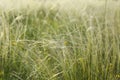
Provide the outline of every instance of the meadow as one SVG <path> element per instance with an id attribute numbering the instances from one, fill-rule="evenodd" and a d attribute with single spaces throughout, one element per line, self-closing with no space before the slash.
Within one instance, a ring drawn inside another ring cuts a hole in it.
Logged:
<path id="1" fill-rule="evenodd" d="M 120 78 L 120 1 L 114 0 L 0 0 L 0 80 L 119 80 Z"/>

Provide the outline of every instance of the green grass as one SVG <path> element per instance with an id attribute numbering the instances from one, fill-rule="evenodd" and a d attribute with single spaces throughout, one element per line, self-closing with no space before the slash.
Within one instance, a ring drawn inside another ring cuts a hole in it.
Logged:
<path id="1" fill-rule="evenodd" d="M 61 2 L 59 6 L 52 6 L 53 4 L 49 2 L 47 6 L 43 4 L 39 6 L 35 3 L 28 5 L 28 7 L 24 7 L 18 8 L 13 9 L 9 6 L 6 7 L 6 9 L 0 8 L 0 80 L 119 80 L 120 78 L 120 39 L 120 10 L 119 6 L 120 6 L 119 2 L 110 1 L 104 2 L 106 1 L 86 2 L 85 4 L 83 0 L 83 7 L 78 5 L 77 3 L 73 3 L 72 7 L 69 6 L 70 2 L 67 6 L 61 4 Z"/>

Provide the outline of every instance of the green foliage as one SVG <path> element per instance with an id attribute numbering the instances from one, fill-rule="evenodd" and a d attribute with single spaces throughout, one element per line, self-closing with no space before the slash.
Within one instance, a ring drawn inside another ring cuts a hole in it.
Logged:
<path id="1" fill-rule="evenodd" d="M 120 11 L 118 6 L 113 6 L 117 8 L 111 11 L 111 6 L 107 6 L 105 11 L 103 4 L 100 6 L 87 4 L 86 9 L 82 12 L 77 11 L 71 8 L 69 11 L 62 9 L 62 10 L 57 7 L 53 8 L 46 8 L 45 6 L 41 6 L 36 9 L 28 8 L 32 10 L 29 10 L 25 8 L 19 10 L 4 11 L 0 10 L 0 17 L 2 21 L 0 24 L 0 80 L 114 80 L 119 79 L 120 69 L 120 15 Z"/>

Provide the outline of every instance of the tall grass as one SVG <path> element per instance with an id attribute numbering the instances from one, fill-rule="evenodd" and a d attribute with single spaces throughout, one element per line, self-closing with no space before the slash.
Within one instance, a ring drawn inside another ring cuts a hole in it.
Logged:
<path id="1" fill-rule="evenodd" d="M 37 3 L 31 0 L 31 3 L 26 7 L 19 6 L 19 7 L 13 9 L 10 6 L 5 9 L 1 8 L 0 11 L 0 80 L 119 80 L 120 78 L 120 39 L 120 7 L 119 9 L 120 4 L 118 2 L 110 1 L 104 2 L 106 1 L 99 1 L 95 0 L 95 2 L 88 2 L 84 3 L 83 7 L 78 5 L 78 3 L 70 2 L 73 3 L 72 8 L 68 5 L 62 5 L 62 3 L 58 6 L 52 3 L 43 2 Z"/>

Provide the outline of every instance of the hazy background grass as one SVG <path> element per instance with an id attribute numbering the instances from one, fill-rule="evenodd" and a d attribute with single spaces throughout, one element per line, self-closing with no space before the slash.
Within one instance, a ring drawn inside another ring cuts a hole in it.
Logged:
<path id="1" fill-rule="evenodd" d="M 72 0 L 71 1 L 67 0 L 63 1 L 55 0 L 51 1 L 37 0 L 25 0 L 27 1 L 21 0 L 0 0 L 0 80 L 119 80 L 120 78 L 120 38 L 120 5 L 119 1 L 115 1 L 109 0 L 107 2 L 103 0 L 100 1 L 96 0 L 84 0 L 86 1 L 80 0 L 76 1 Z"/>

